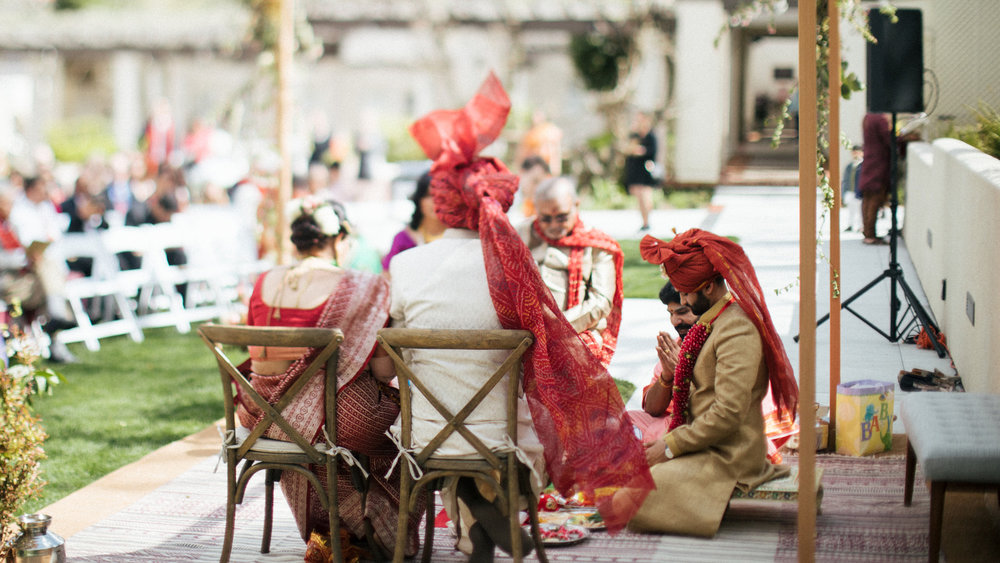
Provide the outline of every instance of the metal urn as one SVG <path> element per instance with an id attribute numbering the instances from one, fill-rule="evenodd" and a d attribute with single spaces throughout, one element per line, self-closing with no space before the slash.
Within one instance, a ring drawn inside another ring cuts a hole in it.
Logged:
<path id="1" fill-rule="evenodd" d="M 15 563 L 64 563 L 66 559 L 65 552 L 65 543 L 63 538 L 47 529 L 51 522 L 51 517 L 45 514 L 27 514 L 19 517 L 19 523 L 22 533 L 13 545 L 11 561 Z"/>

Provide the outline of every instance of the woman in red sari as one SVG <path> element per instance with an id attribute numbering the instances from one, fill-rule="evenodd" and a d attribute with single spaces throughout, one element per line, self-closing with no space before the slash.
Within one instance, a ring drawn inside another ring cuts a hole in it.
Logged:
<path id="1" fill-rule="evenodd" d="M 252 293 L 247 324 L 253 326 L 290 326 L 340 328 L 346 336 L 339 350 L 336 444 L 369 457 L 369 490 L 363 507 L 361 493 L 351 484 L 349 467 L 341 460 L 337 482 L 340 522 L 357 538 L 365 537 L 366 523 L 370 523 L 377 543 L 391 548 L 395 541 L 398 506 L 398 468 L 386 480 L 385 476 L 398 450 L 384 434 L 399 414 L 398 390 L 387 385 L 395 375 L 391 360 L 376 346 L 376 332 L 387 323 L 389 304 L 389 287 L 382 276 L 340 268 L 339 263 L 348 258 L 350 227 L 343 207 L 337 202 L 308 198 L 290 202 L 291 238 L 301 258 L 298 263 L 273 269 L 259 277 Z M 303 371 L 309 357 L 316 350 L 251 347 L 252 386 L 273 404 Z M 330 533 L 318 492 L 299 474 L 285 473 L 280 482 L 304 540 L 313 532 Z M 326 439 L 323 435 L 323 373 L 321 369 L 299 397 L 282 411 L 296 428 L 315 443 Z M 242 405 L 238 413 L 243 426 L 252 427 L 263 415 L 253 405 Z M 416 553 L 419 518 L 412 518 L 407 554 Z M 281 430 L 273 425 L 264 435 L 276 439 L 288 439 Z M 314 471 L 325 483 L 325 471 L 318 467 Z"/>

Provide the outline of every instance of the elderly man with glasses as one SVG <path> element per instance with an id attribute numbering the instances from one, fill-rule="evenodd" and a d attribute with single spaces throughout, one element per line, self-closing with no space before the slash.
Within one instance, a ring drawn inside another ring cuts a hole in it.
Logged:
<path id="1" fill-rule="evenodd" d="M 540 269 L 543 280 L 570 323 L 590 349 L 606 366 L 611 361 L 616 345 L 621 316 L 623 252 L 617 242 L 604 232 L 584 226 L 579 217 L 579 203 L 575 183 L 565 176 L 544 180 L 538 187 L 534 196 L 536 216 L 521 226 L 519 233 Z"/>

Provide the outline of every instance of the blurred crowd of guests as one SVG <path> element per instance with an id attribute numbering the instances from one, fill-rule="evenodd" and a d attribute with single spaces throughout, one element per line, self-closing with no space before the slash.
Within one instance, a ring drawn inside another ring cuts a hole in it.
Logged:
<path id="1" fill-rule="evenodd" d="M 92 264 L 89 260 L 67 261 L 53 244 L 69 233 L 97 232 L 118 227 L 164 223 L 193 204 L 230 208 L 255 239 L 258 258 L 273 258 L 277 250 L 273 228 L 277 223 L 279 157 L 271 151 L 260 151 L 252 158 L 240 158 L 228 133 L 196 119 L 186 134 L 176 138 L 168 104 L 156 104 L 135 149 L 106 156 L 95 156 L 82 163 L 59 163 L 49 145 L 37 145 L 29 154 L 12 157 L 0 150 L 0 304 L 6 308 L 7 319 L 28 326 L 37 320 L 50 336 L 75 325 L 62 290 L 70 277 L 91 275 Z M 340 160 L 333 158 L 345 150 L 329 136 L 312 140 L 307 170 L 293 176 L 293 199 L 308 195 L 350 202 L 356 181 L 352 178 L 348 189 L 340 181 Z M 72 361 L 72 355 L 52 337 L 51 360 Z M 117 261 L 123 270 L 140 267 L 139 257 L 120 254 Z M 182 249 L 169 249 L 166 256 L 172 265 L 182 265 L 187 261 Z M 369 248 L 364 250 L 372 269 L 379 269 L 379 255 Z"/>

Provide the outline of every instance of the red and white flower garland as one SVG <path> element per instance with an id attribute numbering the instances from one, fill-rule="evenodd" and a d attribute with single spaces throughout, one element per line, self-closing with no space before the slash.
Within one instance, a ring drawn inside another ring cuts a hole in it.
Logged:
<path id="1" fill-rule="evenodd" d="M 689 407 L 691 382 L 693 377 L 693 371 L 697 358 L 709 335 L 711 326 L 698 322 L 689 330 L 682 343 L 675 371 L 672 392 L 672 416 L 669 427 L 670 431 L 688 422 L 690 418 Z"/>
<path id="2" fill-rule="evenodd" d="M 680 426 L 689 422 L 691 417 L 689 411 L 690 391 L 694 367 L 698 357 L 711 332 L 713 321 L 733 302 L 731 298 L 719 311 L 711 321 L 699 321 L 689 330 L 682 343 L 675 371 L 672 392 L 672 417 L 667 431 L 671 431 Z"/>

